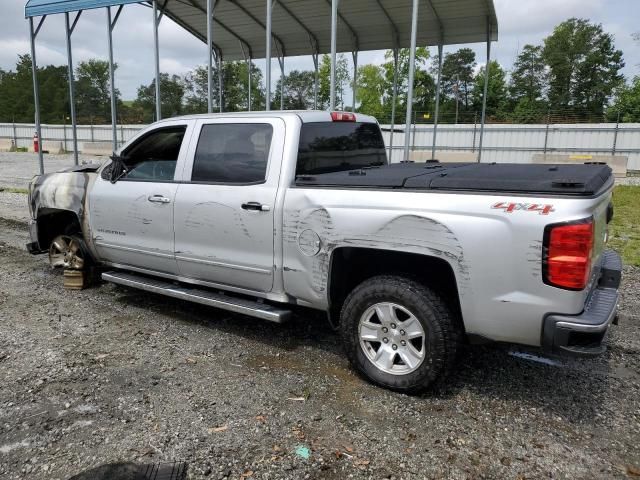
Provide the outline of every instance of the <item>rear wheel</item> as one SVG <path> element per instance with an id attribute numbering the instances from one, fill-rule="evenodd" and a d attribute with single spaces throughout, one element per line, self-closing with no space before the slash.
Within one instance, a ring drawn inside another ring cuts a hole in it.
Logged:
<path id="1" fill-rule="evenodd" d="M 416 393 L 424 390 L 446 376 L 454 364 L 461 333 L 458 323 L 445 301 L 433 291 L 416 280 L 400 276 L 378 276 L 369 279 L 357 286 L 346 299 L 341 312 L 340 328 L 344 345 L 349 359 L 356 368 L 369 379 L 382 386 L 407 393 Z"/>

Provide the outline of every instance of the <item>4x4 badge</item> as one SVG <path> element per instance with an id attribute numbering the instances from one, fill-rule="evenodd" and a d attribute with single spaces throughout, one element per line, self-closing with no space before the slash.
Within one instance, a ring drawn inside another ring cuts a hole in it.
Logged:
<path id="1" fill-rule="evenodd" d="M 508 213 L 512 213 L 515 211 L 524 211 L 537 212 L 541 215 L 548 215 L 549 213 L 554 211 L 553 205 L 549 204 L 545 205 L 541 204 L 519 203 L 511 202 L 497 202 L 490 208 L 495 209 L 501 209 Z"/>

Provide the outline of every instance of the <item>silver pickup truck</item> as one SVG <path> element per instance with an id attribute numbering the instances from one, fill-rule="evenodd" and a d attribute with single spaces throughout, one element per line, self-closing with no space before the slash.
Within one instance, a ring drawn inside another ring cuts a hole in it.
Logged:
<path id="1" fill-rule="evenodd" d="M 240 113 L 181 117 L 158 122 L 141 131 L 103 166 L 90 165 L 34 178 L 30 187 L 31 253 L 49 253 L 51 265 L 80 270 L 91 264 L 101 269 L 103 280 L 278 322 L 287 320 L 295 306 L 327 311 L 331 324 L 339 330 L 348 358 L 363 375 L 380 385 L 404 392 L 418 392 L 447 377 L 464 342 L 498 341 L 540 347 L 549 352 L 594 355 L 604 351 L 603 338 L 615 318 L 622 267 L 619 255 L 605 249 L 614 179 L 607 165 L 562 165 L 389 162 L 380 129 L 374 117 L 351 113 L 309 111 Z"/>

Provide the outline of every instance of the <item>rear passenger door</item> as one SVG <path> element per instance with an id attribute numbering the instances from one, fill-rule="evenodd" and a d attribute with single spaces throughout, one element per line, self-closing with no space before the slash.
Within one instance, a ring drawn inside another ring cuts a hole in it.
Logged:
<path id="1" fill-rule="evenodd" d="M 274 237 L 274 209 L 284 141 L 284 122 L 280 119 L 259 119 L 226 117 L 213 120 L 202 120 L 197 123 L 190 149 L 191 162 L 186 165 L 176 196 L 175 207 L 175 250 L 178 269 L 181 276 L 222 285 L 227 285 L 265 293 L 271 290 L 273 281 Z"/>

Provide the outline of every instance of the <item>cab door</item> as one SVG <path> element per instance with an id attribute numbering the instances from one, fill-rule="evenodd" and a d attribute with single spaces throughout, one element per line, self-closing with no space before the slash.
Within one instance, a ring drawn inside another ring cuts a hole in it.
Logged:
<path id="1" fill-rule="evenodd" d="M 111 263 L 151 270 L 167 274 L 177 274 L 177 268 L 174 251 L 174 203 L 178 186 L 175 178 L 181 174 L 184 167 L 193 122 L 163 122 L 160 126 L 143 133 L 121 152 L 129 171 L 113 183 L 109 177 L 109 166 L 105 167 L 90 192 L 90 223 L 95 246 L 101 259 Z"/>
<path id="2" fill-rule="evenodd" d="M 272 288 L 274 272 L 274 209 L 281 161 L 274 160 L 282 157 L 284 144 L 284 121 L 279 119 L 223 117 L 225 118 L 200 120 L 196 125 L 191 148 L 193 162 L 186 165 L 183 179 L 178 187 L 175 204 L 175 246 L 178 269 L 181 276 L 217 284 L 232 286 L 254 291 L 267 292 Z"/>

